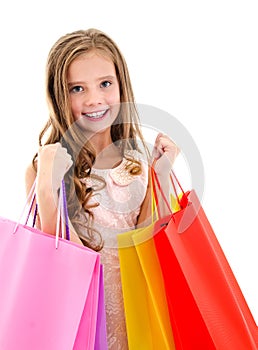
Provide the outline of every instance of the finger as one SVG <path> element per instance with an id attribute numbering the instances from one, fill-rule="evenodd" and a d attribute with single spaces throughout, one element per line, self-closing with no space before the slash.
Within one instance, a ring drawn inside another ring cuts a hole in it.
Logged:
<path id="1" fill-rule="evenodd" d="M 158 133 L 156 137 L 154 146 L 157 146 L 159 143 L 160 142 L 160 138 L 164 136 L 164 134 L 160 133 Z"/>

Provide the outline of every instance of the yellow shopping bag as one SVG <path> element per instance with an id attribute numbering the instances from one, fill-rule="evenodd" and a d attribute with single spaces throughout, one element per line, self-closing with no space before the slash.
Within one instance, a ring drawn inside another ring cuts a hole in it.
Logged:
<path id="1" fill-rule="evenodd" d="M 175 349 L 174 342 L 168 309 L 162 274 L 155 248 L 154 241 L 152 236 L 154 223 L 147 227 L 134 230 L 124 233 L 118 235 L 118 246 L 125 312 L 129 350 L 160 350 L 171 350 Z"/>

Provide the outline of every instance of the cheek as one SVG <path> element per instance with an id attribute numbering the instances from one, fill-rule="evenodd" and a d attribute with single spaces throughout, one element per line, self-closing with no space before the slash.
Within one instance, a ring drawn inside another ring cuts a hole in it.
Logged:
<path id="1" fill-rule="evenodd" d="M 109 101 L 108 101 L 110 105 L 113 104 L 111 105 L 119 104 L 120 102 L 120 93 L 118 88 L 115 89 L 111 92 L 110 93 L 108 97 Z"/>
<path id="2" fill-rule="evenodd" d="M 108 103 L 111 107 L 111 116 L 113 120 L 113 122 L 116 118 L 119 112 L 120 108 L 120 96 L 119 91 L 113 91 L 113 93 L 109 95 L 109 99 Z"/>
<path id="3" fill-rule="evenodd" d="M 118 104 L 114 104 L 113 106 L 112 104 L 111 111 L 111 119 L 112 123 L 115 121 L 118 115 L 120 109 L 120 105 Z"/>
<path id="4" fill-rule="evenodd" d="M 72 112 L 74 116 L 75 117 L 80 115 L 80 109 L 81 111 L 80 104 L 79 102 L 78 104 L 78 100 L 71 98 L 70 103 Z"/>

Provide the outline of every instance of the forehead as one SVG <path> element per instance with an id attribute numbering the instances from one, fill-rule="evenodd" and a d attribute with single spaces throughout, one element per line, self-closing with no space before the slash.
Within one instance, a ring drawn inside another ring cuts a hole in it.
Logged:
<path id="1" fill-rule="evenodd" d="M 116 75 L 114 63 L 108 55 L 98 51 L 92 50 L 88 52 L 83 54 L 82 54 L 72 61 L 68 69 L 68 79 L 73 79 L 81 75 L 86 75 L 90 77 L 95 77 L 103 75 L 111 74 Z"/>
<path id="2" fill-rule="evenodd" d="M 90 51 L 79 56 L 75 59 L 71 63 L 68 69 L 67 80 L 68 78 L 68 83 L 71 83 L 79 81 L 89 82 L 98 80 L 102 77 L 108 76 L 112 76 L 116 77 L 116 71 L 115 66 L 112 60 L 105 54 L 100 53 L 95 51 Z"/>

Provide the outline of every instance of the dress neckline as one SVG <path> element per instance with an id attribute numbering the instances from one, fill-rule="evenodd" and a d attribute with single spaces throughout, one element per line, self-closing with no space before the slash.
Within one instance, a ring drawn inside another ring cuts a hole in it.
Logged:
<path id="1" fill-rule="evenodd" d="M 114 171 L 118 169 L 124 168 L 124 166 L 127 161 L 125 157 L 124 157 L 118 162 L 117 162 L 113 168 L 95 168 L 93 165 L 92 170 L 94 172 L 103 172 Z"/>

